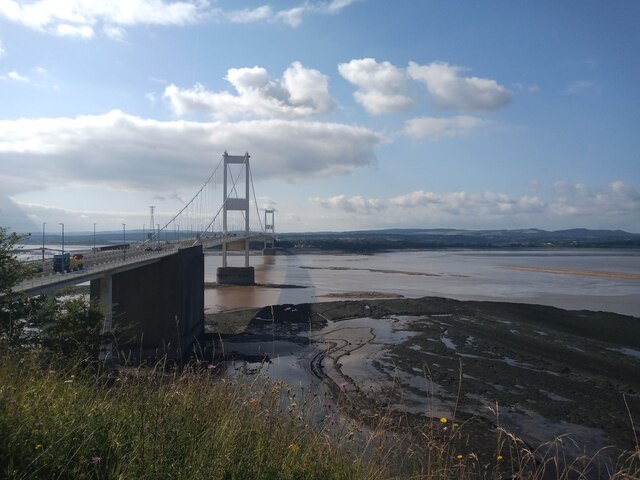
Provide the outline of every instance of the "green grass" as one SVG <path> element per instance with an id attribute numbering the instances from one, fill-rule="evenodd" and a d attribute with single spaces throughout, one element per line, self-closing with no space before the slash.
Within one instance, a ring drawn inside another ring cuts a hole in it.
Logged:
<path id="1" fill-rule="evenodd" d="M 325 422 L 311 422 L 309 413 L 319 402 L 318 398 L 299 399 L 281 382 L 271 383 L 258 376 L 251 381 L 216 377 L 208 368 L 195 368 L 172 374 L 162 370 L 131 370 L 116 376 L 97 375 L 88 368 L 66 362 L 44 363 L 40 355 L 3 353 L 0 357 L 0 478 L 31 478 L 267 479 L 503 478 L 514 474 L 519 478 L 540 478 L 555 460 L 552 455 L 542 459 L 515 438 L 501 431 L 496 445 L 505 456 L 503 464 L 483 465 L 472 455 L 462 457 L 453 446 L 451 433 L 438 420 L 427 427 L 407 433 L 411 427 L 396 416 L 379 413 L 366 426 L 345 418 L 327 418 Z M 622 464 L 606 476 L 637 479 L 640 474 L 639 454 L 628 451 Z M 553 475 L 562 478 L 566 470 Z"/>

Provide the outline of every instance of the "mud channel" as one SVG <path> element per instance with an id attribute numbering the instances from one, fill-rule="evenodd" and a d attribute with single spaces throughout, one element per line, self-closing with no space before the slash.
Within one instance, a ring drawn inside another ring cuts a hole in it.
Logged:
<path id="1" fill-rule="evenodd" d="M 413 299 L 401 298 L 336 301 L 223 312 L 208 317 L 208 329 L 229 372 L 264 370 L 271 376 L 302 390 L 331 392 L 335 401 L 349 407 L 351 416 L 366 420 L 384 409 L 419 425 L 438 421 L 443 417 L 464 427 L 457 449 L 486 458 L 495 457 L 497 429 L 502 426 L 533 449 L 562 435 L 564 455 L 572 457 L 603 451 L 606 458 L 614 459 L 620 450 L 633 450 L 640 423 L 640 318 L 604 312 L 571 311 L 545 306 L 496 302 L 462 301 L 432 297 Z"/>

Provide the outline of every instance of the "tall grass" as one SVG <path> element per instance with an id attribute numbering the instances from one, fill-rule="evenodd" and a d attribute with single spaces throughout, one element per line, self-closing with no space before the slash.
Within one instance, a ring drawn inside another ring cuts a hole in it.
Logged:
<path id="1" fill-rule="evenodd" d="M 180 373 L 136 371 L 110 379 L 69 368 L 51 367 L 43 369 L 33 358 L 20 359 L 4 357 L 0 362 L 0 478 L 162 478 L 261 479 L 365 478 L 371 475 L 370 467 L 350 456 L 328 440 L 329 436 L 305 423 L 303 417 L 282 409 L 286 389 L 282 384 L 260 383 L 214 378 L 208 370 L 186 370 Z"/>
<path id="2" fill-rule="evenodd" d="M 456 424 L 454 419 L 443 419 L 416 427 L 409 419 L 380 410 L 363 422 L 335 413 L 335 405 L 324 398 L 297 398 L 285 383 L 267 381 L 262 377 L 229 379 L 216 375 L 217 367 L 207 364 L 168 373 L 162 364 L 155 369 L 133 370 L 115 375 L 97 374 L 89 368 L 67 362 L 43 362 L 40 355 L 0 354 L 0 478 L 38 478 L 259 479 L 516 478 L 585 478 L 595 472 L 603 478 L 640 478 L 640 450 L 624 453 L 619 464 L 598 472 L 590 458 L 568 464 L 563 457 L 560 439 L 534 451 L 517 438 L 498 428 L 496 435 L 496 456 L 493 462 L 483 464 L 474 454 L 461 453 L 456 442 L 462 435 L 466 424 Z M 309 417 L 325 407 L 324 421 L 314 423 Z M 350 402 L 345 393 L 337 404 Z"/>

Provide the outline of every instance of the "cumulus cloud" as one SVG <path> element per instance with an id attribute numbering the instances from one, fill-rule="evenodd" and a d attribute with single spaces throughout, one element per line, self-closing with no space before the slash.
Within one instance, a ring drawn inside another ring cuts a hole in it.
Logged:
<path id="1" fill-rule="evenodd" d="M 355 100 L 365 108 L 369 113 L 378 114 L 402 111 L 407 109 L 413 105 L 414 101 L 407 93 L 407 78 L 405 72 L 387 61 L 380 63 L 371 57 L 362 59 L 356 59 L 338 65 L 338 70 L 342 77 L 359 88 L 354 94 Z"/>
<path id="2" fill-rule="evenodd" d="M 233 68 L 228 70 L 226 78 L 236 90 L 236 94 L 228 92 L 214 92 L 207 90 L 202 84 L 196 84 L 192 89 L 182 89 L 172 84 L 165 88 L 164 97 L 178 116 L 201 110 L 209 111 L 216 118 L 222 119 L 231 118 L 274 117 L 297 118 L 329 112 L 335 107 L 328 91 L 328 78 L 317 70 L 305 68 L 300 62 L 293 62 L 285 72 L 280 80 L 275 80 L 270 77 L 266 69 L 257 66 L 250 68 Z"/>
<path id="3" fill-rule="evenodd" d="M 478 193 L 464 191 L 439 193 L 420 190 L 390 198 L 389 203 L 397 220 L 408 217 L 419 218 L 428 218 L 433 222 L 455 221 L 463 224 L 480 226 L 492 224 L 509 225 L 519 224 L 527 226 L 536 225 L 551 228 L 567 228 L 581 226 L 592 228 L 617 228 L 624 223 L 639 229 L 640 207 L 640 191 L 637 187 L 621 181 L 615 181 L 604 187 L 592 187 L 580 182 L 557 182 L 550 192 L 533 195 L 515 196 L 489 191 Z"/>
<path id="4" fill-rule="evenodd" d="M 0 58 L 2 58 L 5 54 L 6 51 L 1 40 L 0 41 Z"/>
<path id="5" fill-rule="evenodd" d="M 608 215 L 617 216 L 631 213 L 640 216 L 640 189 L 620 181 L 614 181 L 605 188 L 596 188 L 588 186 L 581 182 L 568 182 L 560 181 L 553 184 L 556 196 L 550 206 L 551 213 L 561 216 L 577 216 Z"/>
<path id="6" fill-rule="evenodd" d="M 327 198 L 314 197 L 309 200 L 323 207 L 349 213 L 361 213 L 368 214 L 377 211 L 383 210 L 385 206 L 379 199 L 367 199 L 361 196 L 355 196 L 349 197 L 343 194 L 338 195 Z"/>
<path id="7" fill-rule="evenodd" d="M 478 118 L 470 116 L 458 116 L 451 118 L 445 118 L 423 117 L 411 119 L 405 123 L 404 134 L 410 137 L 417 138 L 438 139 L 446 137 L 457 137 L 466 135 L 487 124 L 487 122 Z"/>
<path id="8" fill-rule="evenodd" d="M 512 95 L 510 91 L 498 84 L 495 80 L 476 77 L 461 77 L 460 73 L 468 69 L 443 62 L 435 62 L 423 66 L 411 61 L 407 70 L 409 76 L 413 79 L 424 83 L 436 106 L 440 108 L 476 111 L 494 111 L 505 106 L 510 100 Z"/>
<path id="9" fill-rule="evenodd" d="M 392 205 L 402 208 L 409 208 L 422 207 L 436 215 L 475 216 L 482 217 L 500 215 L 509 215 L 540 212 L 545 208 L 546 203 L 538 197 L 532 197 L 526 196 L 518 198 L 512 198 L 505 194 L 486 191 L 482 193 L 454 192 L 440 194 L 418 190 L 405 195 L 394 197 L 389 200 Z"/>
<path id="10" fill-rule="evenodd" d="M 159 121 L 135 117 L 116 110 L 103 115 L 0 121 L 0 190 L 6 195 L 63 185 L 91 185 L 139 190 L 153 189 L 159 191 L 197 185 L 210 174 L 224 150 L 256 152 L 252 168 L 255 179 L 275 177 L 294 181 L 301 178 L 342 174 L 373 165 L 376 160 L 372 150 L 382 141 L 378 135 L 365 128 L 333 123 L 277 120 L 258 120 L 233 123 L 213 122 Z"/>

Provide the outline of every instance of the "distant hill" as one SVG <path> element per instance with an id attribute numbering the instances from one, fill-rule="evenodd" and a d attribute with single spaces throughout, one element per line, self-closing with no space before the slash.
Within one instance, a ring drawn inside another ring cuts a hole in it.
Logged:
<path id="1" fill-rule="evenodd" d="M 293 249 L 336 250 L 354 252 L 371 252 L 389 250 L 416 249 L 461 248 L 640 248 L 640 234 L 627 232 L 620 230 L 602 230 L 574 229 L 551 231 L 535 229 L 501 230 L 425 229 L 393 229 L 333 232 L 277 233 L 279 247 Z M 98 232 L 96 236 L 96 245 L 117 244 L 123 243 L 123 231 L 113 231 L 111 232 Z M 93 233 L 84 232 L 76 233 L 65 233 L 65 242 L 69 244 L 93 245 Z M 140 243 L 144 236 L 141 230 L 127 230 L 125 239 L 127 243 Z M 35 232 L 25 243 L 39 246 L 43 238 Z M 60 234 L 47 234 L 45 242 L 54 244 L 60 242 Z M 161 235 L 161 241 L 174 240 L 177 236 L 177 232 L 168 232 Z M 196 232 L 181 232 L 180 237 L 194 236 Z M 254 248 L 260 248 L 257 241 Z"/>
<path id="2" fill-rule="evenodd" d="M 421 229 L 386 229 L 380 230 L 337 232 L 319 232 L 278 234 L 280 246 L 292 248 L 305 248 L 327 250 L 368 251 L 426 248 L 600 248 L 640 248 L 640 234 L 626 232 L 621 230 L 602 230 L 574 229 L 551 231 L 536 229 L 502 230 Z"/>

